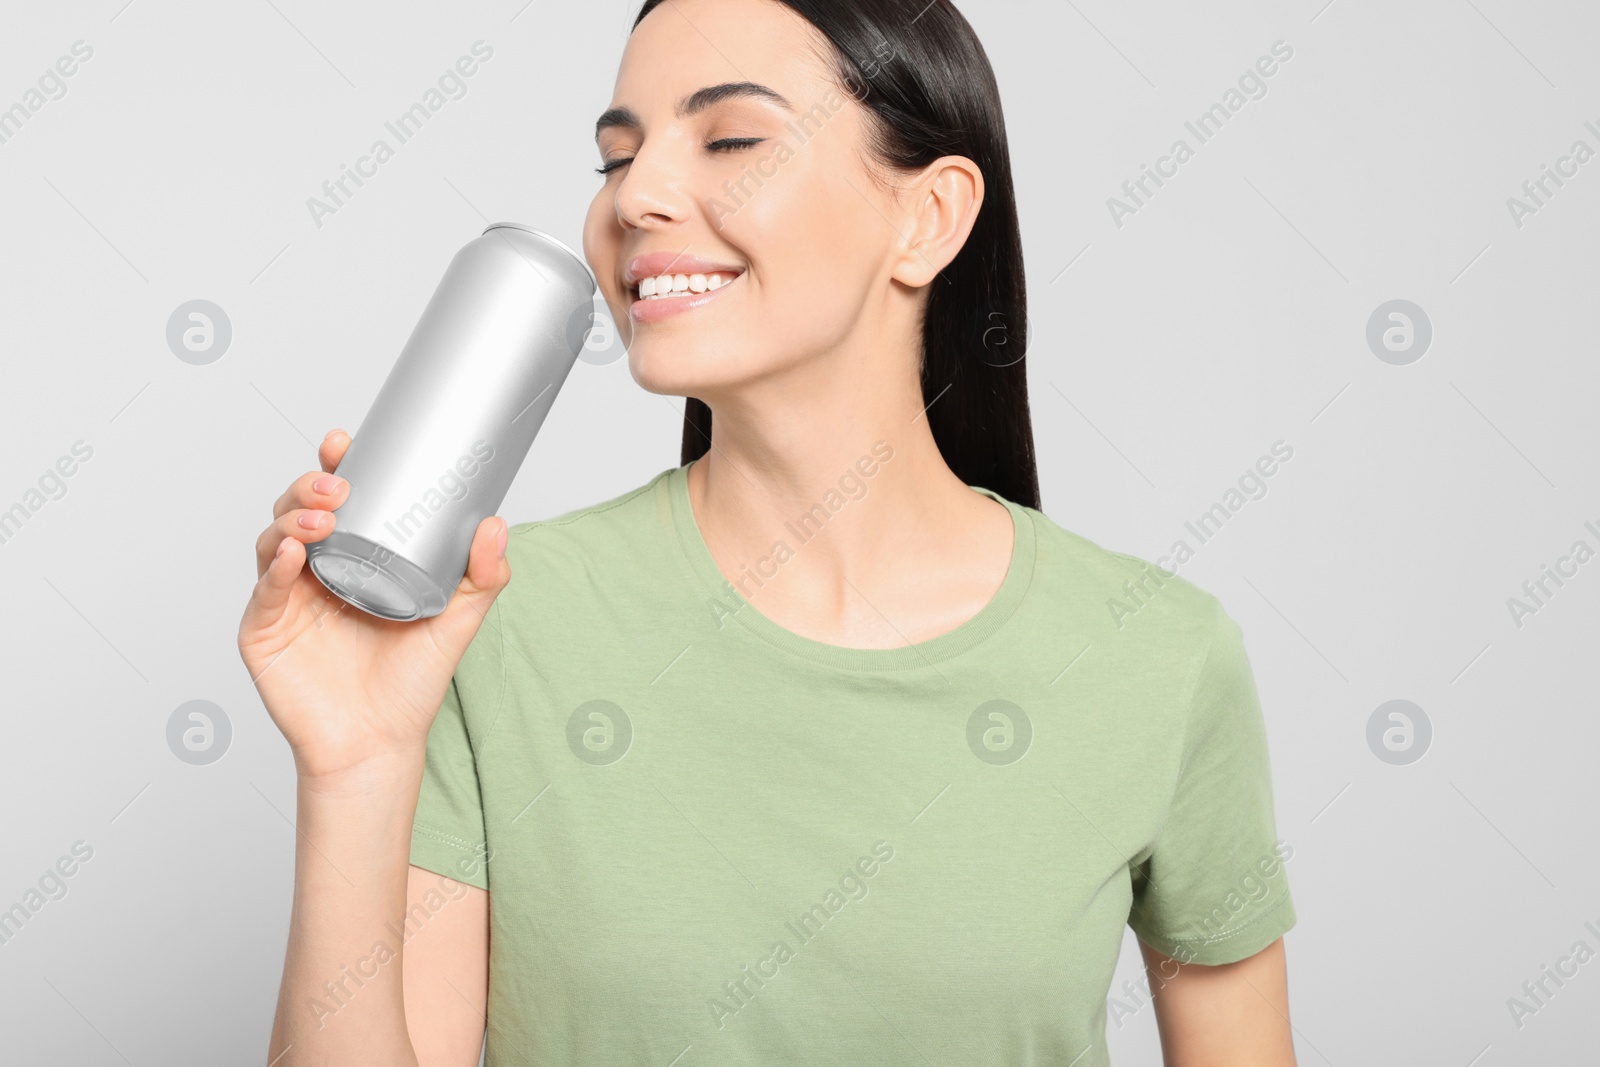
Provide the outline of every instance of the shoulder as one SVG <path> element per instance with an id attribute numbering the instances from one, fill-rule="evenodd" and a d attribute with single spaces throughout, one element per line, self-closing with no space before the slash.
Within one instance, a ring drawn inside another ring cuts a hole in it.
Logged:
<path id="1" fill-rule="evenodd" d="M 515 630 L 550 644 L 585 628 L 614 626 L 618 614 L 631 618 L 661 608 L 658 597 L 668 595 L 684 563 L 674 527 L 666 480 L 674 471 L 669 467 L 630 489 L 542 519 L 515 523 L 509 529 L 506 555 L 513 577 L 497 601 L 504 620 Z"/>
<path id="2" fill-rule="evenodd" d="M 1230 724 L 1239 730 L 1256 729 L 1259 722 L 1254 685 L 1240 627 L 1216 595 L 1177 572 L 1182 563 L 1167 554 L 1153 559 L 1100 544 L 1034 511 L 1039 547 L 1036 580 L 1046 618 L 1070 618 L 1074 633 L 1083 635 L 1073 642 L 1096 657 L 1100 665 L 1118 679 L 1119 692 L 1153 694 L 1148 706 L 1174 737 L 1207 737 L 1219 725 Z"/>
<path id="3" fill-rule="evenodd" d="M 645 483 L 592 504 L 566 511 L 544 519 L 517 523 L 510 525 L 507 552 L 515 567 L 519 559 L 534 562 L 539 559 L 560 561 L 580 556 L 591 560 L 609 557 L 612 552 L 638 547 L 640 542 L 658 541 L 660 526 L 666 501 L 660 490 L 664 481 L 673 471 L 669 468 L 653 476 Z"/>
<path id="4" fill-rule="evenodd" d="M 1155 560 L 1105 545 L 1052 520 L 1038 509 L 1023 508 L 1033 520 L 1037 538 L 1037 581 L 1048 597 L 1070 600 L 1073 605 L 1088 612 L 1096 627 L 1118 635 L 1119 643 L 1155 646 L 1180 655 L 1203 657 L 1218 633 L 1231 623 L 1218 597 L 1177 572 L 1178 566 L 1170 555 Z M 1121 642 L 1121 637 L 1136 637 L 1136 642 Z"/>

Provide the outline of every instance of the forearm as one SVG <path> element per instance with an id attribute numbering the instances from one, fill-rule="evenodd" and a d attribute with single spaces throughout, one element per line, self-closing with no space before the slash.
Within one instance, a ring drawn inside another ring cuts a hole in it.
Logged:
<path id="1" fill-rule="evenodd" d="M 389 758 L 333 782 L 300 780 L 298 787 L 295 881 L 288 947 L 268 1058 L 273 1067 L 415 1067 L 418 1062 L 407 1031 L 402 985 L 401 928 L 406 899 L 410 834 L 423 772 L 423 752 Z"/>

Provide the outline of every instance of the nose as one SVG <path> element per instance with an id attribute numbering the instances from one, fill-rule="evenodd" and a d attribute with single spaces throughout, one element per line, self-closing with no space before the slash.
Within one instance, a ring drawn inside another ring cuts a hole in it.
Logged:
<path id="1" fill-rule="evenodd" d="M 642 146 L 625 168 L 615 195 L 615 209 L 618 220 L 624 228 L 654 228 L 669 227 L 686 219 L 691 211 L 692 199 L 685 190 L 684 169 L 671 159 L 670 145 L 659 143 Z"/>

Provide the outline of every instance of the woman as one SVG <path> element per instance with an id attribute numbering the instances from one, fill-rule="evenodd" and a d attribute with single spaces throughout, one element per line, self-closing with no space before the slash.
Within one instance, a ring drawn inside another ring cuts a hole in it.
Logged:
<path id="1" fill-rule="evenodd" d="M 241 625 L 240 650 L 297 760 L 299 840 L 290 942 L 270 1054 L 288 1064 L 473 1064 L 486 1032 L 490 1064 L 1105 1064 L 1105 1024 L 1154 1005 L 1167 1064 L 1292 1065 L 1282 934 L 1296 921 L 1275 835 L 1265 736 L 1239 629 L 1211 596 L 1180 578 L 1065 531 L 1040 513 L 1025 390 L 1023 266 L 1001 109 L 991 69 L 969 25 L 946 0 L 649 0 L 639 15 L 597 136 L 603 177 L 582 242 L 645 390 L 688 398 L 681 465 L 612 500 L 542 522 L 480 525 L 461 587 L 442 616 L 402 625 L 343 608 L 306 569 L 304 544 L 328 536 L 346 484 L 316 471 L 291 484 L 257 546 L 260 578 Z M 1149 986 L 1108 989 L 1126 926 L 1140 937 Z M 321 471 L 331 473 L 351 439 L 337 430 L 321 446 Z"/>

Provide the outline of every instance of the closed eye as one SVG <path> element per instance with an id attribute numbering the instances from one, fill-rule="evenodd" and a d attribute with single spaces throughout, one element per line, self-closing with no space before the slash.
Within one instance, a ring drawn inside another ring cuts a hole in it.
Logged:
<path id="1" fill-rule="evenodd" d="M 728 152 L 753 147 L 763 142 L 765 138 L 725 138 L 706 144 L 706 150 L 720 152 Z M 609 161 L 595 172 L 603 176 L 633 161 L 631 157 Z"/>

